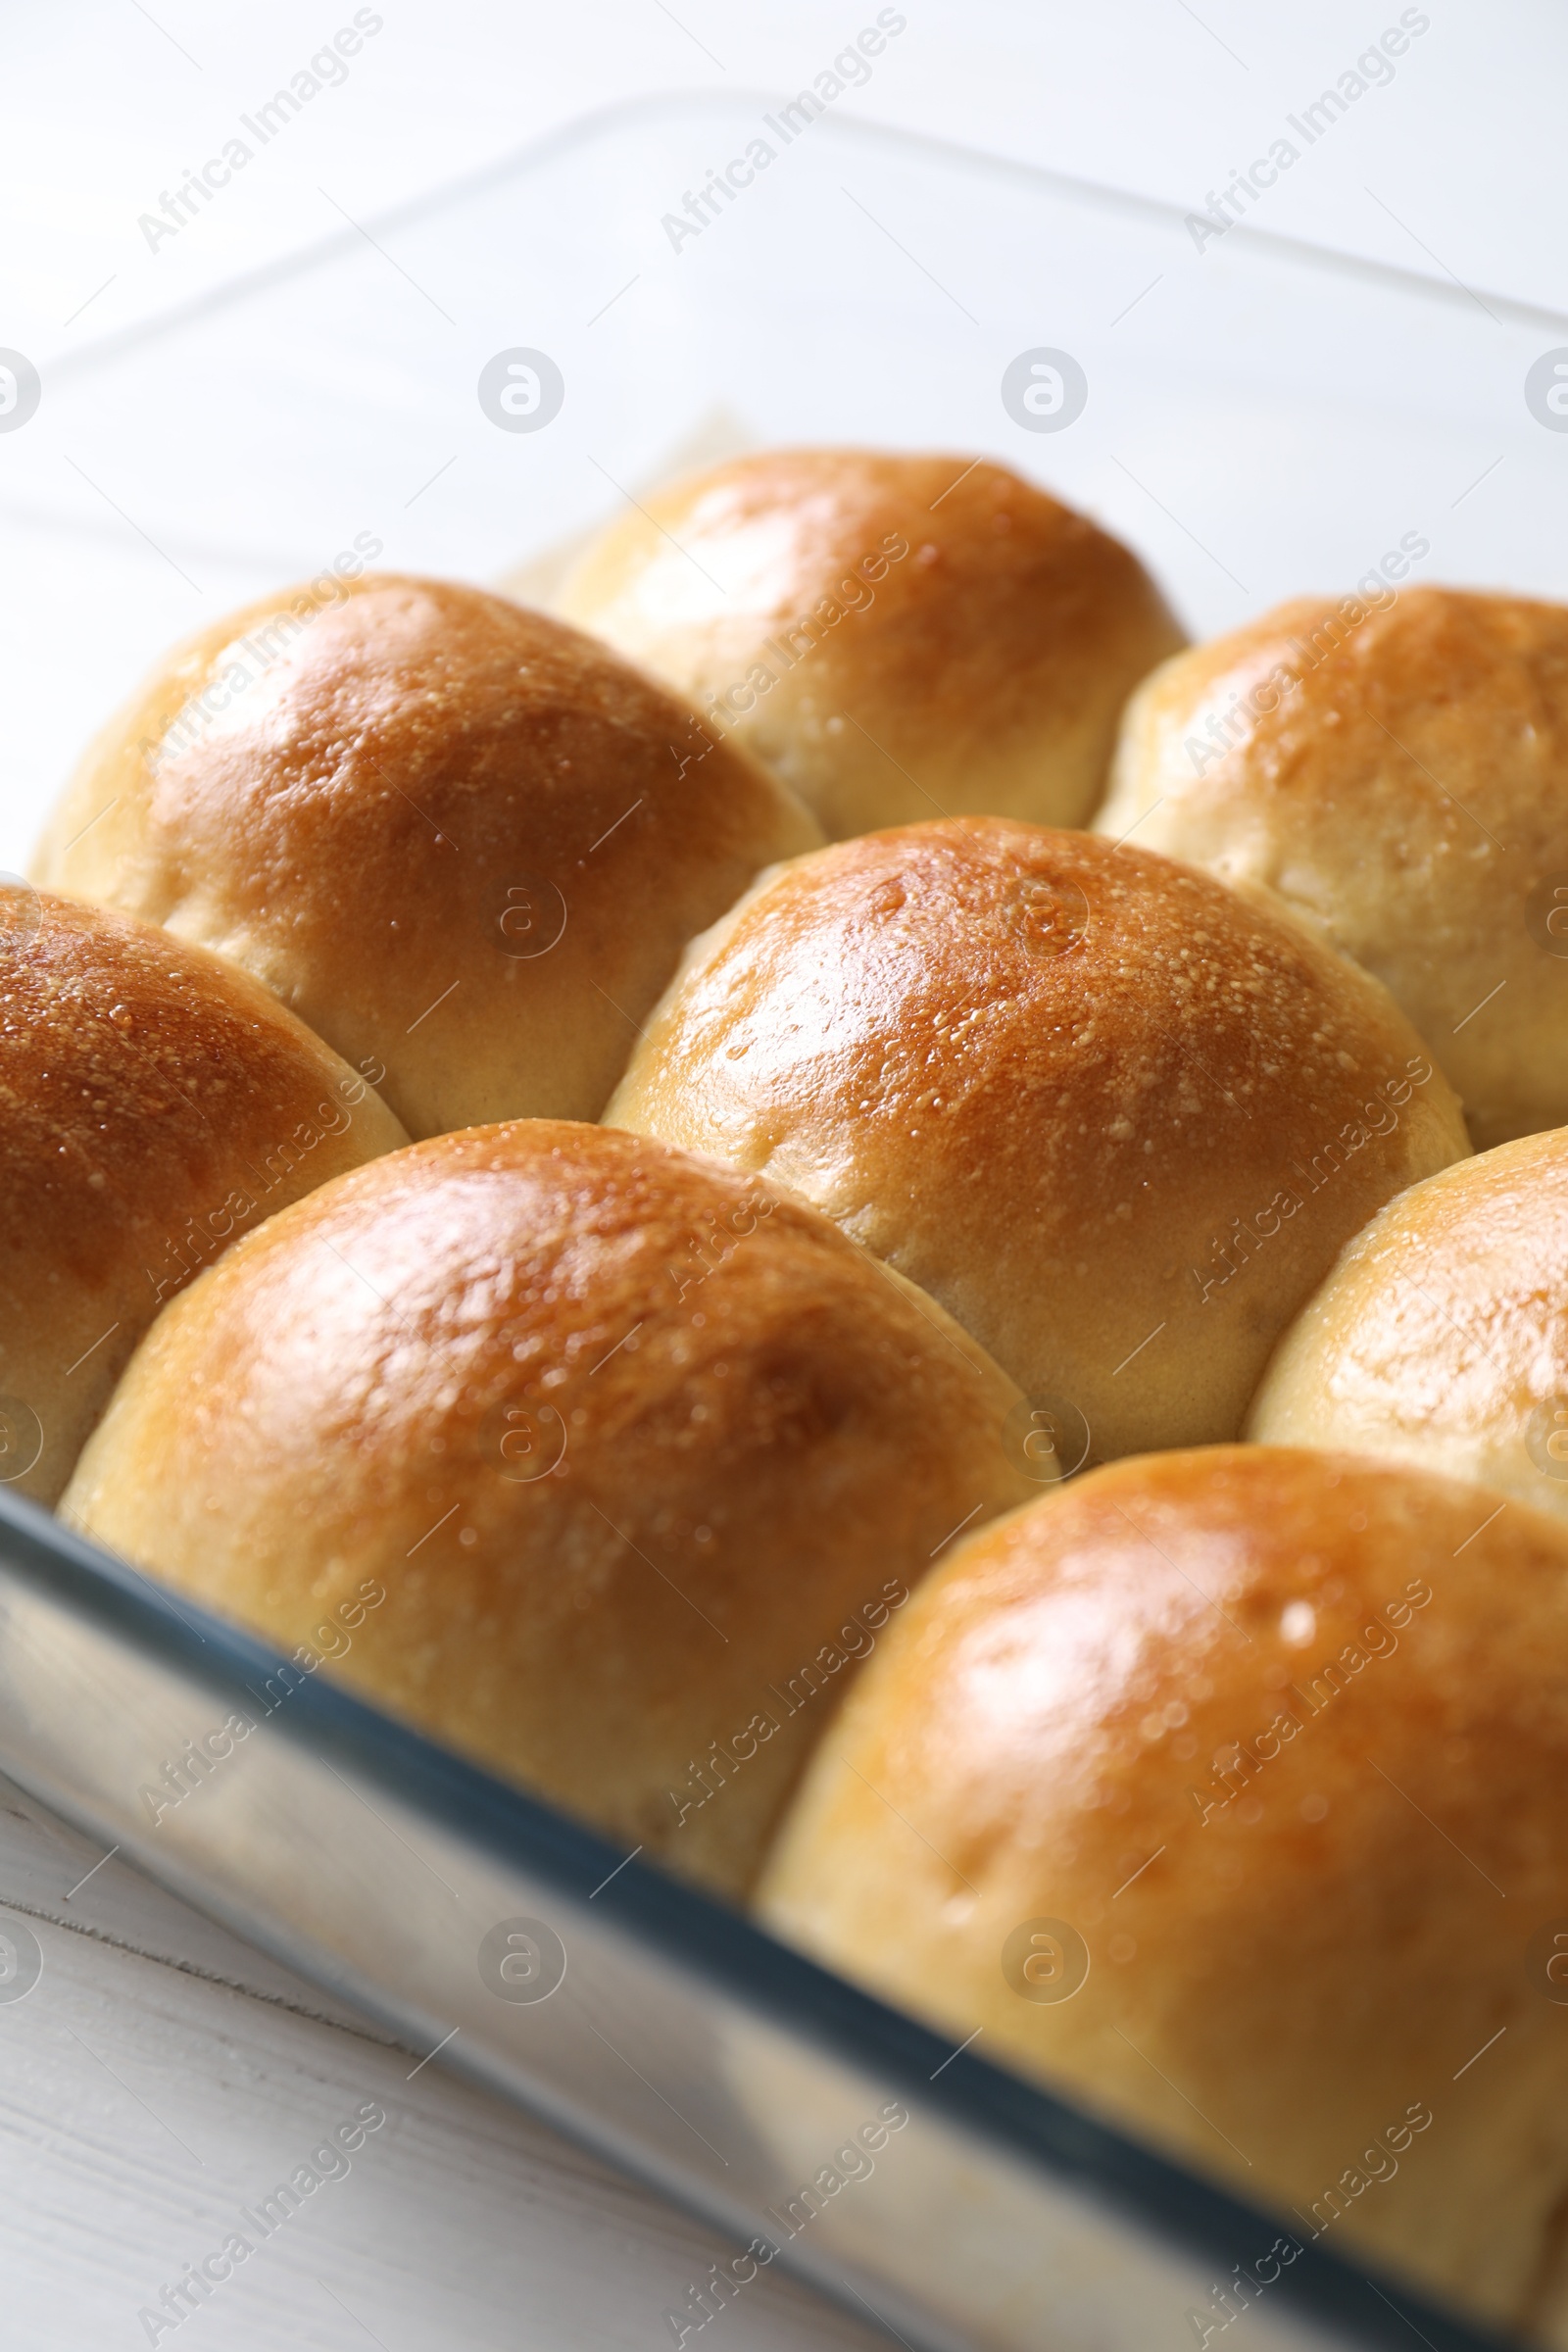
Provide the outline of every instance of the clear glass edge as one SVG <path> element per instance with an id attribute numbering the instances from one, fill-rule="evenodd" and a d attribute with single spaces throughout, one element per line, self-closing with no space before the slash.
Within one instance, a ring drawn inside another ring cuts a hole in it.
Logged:
<path id="1" fill-rule="evenodd" d="M 138 345 L 180 330 L 214 312 L 306 272 L 358 247 L 366 235 L 384 236 L 565 156 L 623 125 L 640 125 L 688 113 L 722 113 L 745 106 L 766 109 L 782 102 L 776 90 L 677 91 L 622 101 L 582 115 L 484 166 L 373 216 L 366 227 L 339 230 L 225 280 L 177 305 L 41 361 L 40 371 L 56 381 L 87 372 Z M 819 127 L 831 139 L 867 142 L 947 167 L 1027 183 L 1091 208 L 1180 225 L 1189 218 L 1181 204 L 863 118 L 827 118 Z M 1227 231 L 1232 248 L 1388 288 L 1449 308 L 1480 303 L 1518 321 L 1568 331 L 1568 312 L 1300 239 L 1243 222 Z"/>
<path id="2" fill-rule="evenodd" d="M 940 2035 L 775 1940 L 747 1918 L 641 1861 L 627 1862 L 595 1833 L 334 1686 L 313 1683 L 299 1690 L 279 1735 L 314 1759 L 346 1763 L 448 1837 L 501 1864 L 516 1867 L 579 1903 L 596 1889 L 605 1918 L 679 1971 L 699 1978 L 773 2028 L 864 2071 L 1101 2203 L 1113 2217 L 1173 2246 L 1231 2267 L 1279 2218 L 1223 2191 L 1055 2096 L 967 2051 L 953 2060 Z M 80 1613 L 118 1643 L 179 1671 L 228 1706 L 239 1705 L 283 1663 L 258 1640 L 183 1600 L 176 1614 L 145 1580 L 27 1500 L 0 1492 L 0 1574 L 22 1580 L 62 1614 Z M 1380 2352 L 1400 2352 L 1414 2327 L 1438 2352 L 1506 2352 L 1506 2342 L 1325 2250 L 1308 2245 L 1279 2283 L 1278 2305 Z M 280 1960 L 363 2004 L 395 2028 L 408 2020 L 376 1987 L 351 1984 L 295 1930 L 275 1927 L 263 1939 Z M 546 2103 L 536 2110 L 625 2168 L 627 2149 Z M 189 1897 L 188 1873 L 162 1871 L 142 1839 L 134 1858 Z M 708 2221 L 734 2219 L 699 2191 L 674 2192 Z M 27 1786 L 44 1803 L 61 1800 L 48 1782 Z M 507 2085 L 472 2064 L 466 2069 L 506 2095 Z M 227 1921 L 234 1907 L 220 1898 L 213 1908 Z"/>

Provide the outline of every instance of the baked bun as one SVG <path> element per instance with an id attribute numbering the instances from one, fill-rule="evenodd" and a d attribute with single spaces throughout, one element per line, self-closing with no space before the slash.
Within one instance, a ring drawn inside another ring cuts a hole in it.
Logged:
<path id="1" fill-rule="evenodd" d="M 690 713 L 663 691 L 563 624 L 472 588 L 382 574 L 265 600 L 179 647 L 92 746 L 39 849 L 38 879 L 157 921 L 244 964 L 346 1056 L 384 1062 L 387 1098 L 414 1135 L 521 1114 L 596 1117 L 685 942 L 730 905 L 759 868 L 820 838 L 813 823 L 774 779 L 740 754 L 720 747 L 681 772 Z"/>
<path id="2" fill-rule="evenodd" d="M 1233 1437 L 1275 1339 L 1323 1278 L 1343 1243 L 1391 1196 L 1468 1150 L 1456 1102 L 1386 992 L 1278 912 L 1160 857 L 1004 820 L 972 819 L 900 829 L 830 847 L 766 879 L 691 953 L 605 1117 L 786 1182 L 948 1307 L 1028 1393 L 1074 1467 L 1096 1456 Z"/>
<path id="3" fill-rule="evenodd" d="M 419 1144 L 317 1194 L 215 1268 L 165 1315 L 133 1361 L 63 1505 L 93 1536 L 272 1642 L 336 1655 L 343 1680 L 429 1733 L 722 1892 L 744 1887 L 798 1770 L 851 1672 L 948 1538 L 1033 1491 L 1001 1443 L 1017 1392 L 940 1309 L 897 1282 L 812 1211 L 735 1172 L 602 1128 L 523 1121 Z"/>
<path id="4" fill-rule="evenodd" d="M 1100 830 L 1119 838 L 1136 824 L 1139 843 L 1202 864 L 1229 880 L 1267 884 L 1323 936 L 1385 981 L 1462 1098 L 1477 1149 L 1568 1121 L 1568 607 L 1510 597 L 1418 587 L 1371 610 L 1357 599 L 1294 601 L 1232 634 L 1179 656 L 1148 680 L 1128 708 Z"/>
<path id="5" fill-rule="evenodd" d="M 1519 1140 L 1442 1172 L 1390 1203 L 1347 1247 L 1332 1272 L 1280 1342 L 1249 1412 L 1247 1435 L 1261 1443 L 1344 1447 L 1477 1481 L 1548 1511 L 1568 1516 L 1568 1130 Z"/>
<path id="6" fill-rule="evenodd" d="M 162 1305 L 236 1238 L 318 1185 L 408 1141 L 371 1087 L 243 972 L 157 928 L 14 883 L 0 884 L 0 1481 L 45 1504 L 57 1499 L 127 1359 Z"/>
<path id="7" fill-rule="evenodd" d="M 1102 793 L 1119 709 L 1132 686 L 1185 638 L 1138 558 L 1089 520 L 999 466 L 963 458 L 808 448 L 749 457 L 678 483 L 611 523 L 582 557 L 560 592 L 559 609 L 692 699 L 714 739 L 744 743 L 791 785 L 835 838 L 946 813 L 1000 812 L 1066 825 L 1084 822 Z"/>
<path id="8" fill-rule="evenodd" d="M 789 1813 L 760 1888 L 761 1915 L 781 1936 L 988 2054 L 1091 2104 L 1279 2212 L 1289 2245 L 1322 2235 L 1334 2251 L 1386 2259 L 1496 2320 L 1534 2323 L 1568 2201 L 1568 2033 L 1560 1960 L 1568 1940 L 1568 1539 L 1556 1523 L 1520 1506 L 1484 1526 L 1490 1502 L 1465 1485 L 1346 1457 L 1242 1446 L 1114 1464 L 968 1540 L 921 1586 L 855 1688 Z"/>

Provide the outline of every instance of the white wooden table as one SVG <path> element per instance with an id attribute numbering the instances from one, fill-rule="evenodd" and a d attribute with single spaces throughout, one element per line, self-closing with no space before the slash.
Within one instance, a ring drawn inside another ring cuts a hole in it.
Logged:
<path id="1" fill-rule="evenodd" d="M 426 2064 L 66 1830 L 0 1782 L 0 1921 L 22 1919 L 43 1949 L 43 1976 L 24 2000 L 0 2003 L 0 2337 L 8 2352 L 104 2352 L 153 2341 L 240 2352 L 290 2342 L 389 2352 L 615 2352 L 674 2342 L 663 2315 L 727 2248 L 559 2138 Z M 876 11 L 818 0 L 739 16 L 719 0 L 610 0 L 579 10 L 489 0 L 385 0 L 383 31 L 250 179 L 178 238 L 149 251 L 137 218 L 220 142 L 234 115 L 286 80 L 355 13 L 345 0 L 79 0 L 72 10 L 11 11 L 0 28 L 1 346 L 57 348 L 68 320 L 92 334 L 193 297 L 319 236 L 323 186 L 364 219 L 611 99 L 665 88 L 801 87 Z M 1291 13 L 1242 0 L 1132 0 L 1097 14 L 1062 0 L 909 0 L 907 33 L 846 109 L 1199 206 L 1278 133 L 1279 121 L 1336 81 L 1399 10 L 1344 0 Z M 1560 236 L 1560 108 L 1568 71 L 1568 20 L 1534 0 L 1432 1 L 1430 29 L 1401 69 L 1270 195 L 1270 227 L 1568 308 L 1568 254 Z M 99 541 L 50 533 L 12 442 L 0 446 L 0 710 L 27 686 L 7 647 L 6 614 L 50 594 L 68 630 L 74 568 L 114 564 L 114 520 Z M 174 2328 L 139 2316 L 364 2104 L 387 2119 L 305 2205 Z M 125 685 L 113 644 L 97 638 L 58 717 L 59 760 L 34 732 L 23 760 L 0 761 L 0 866 L 22 863 L 48 779 Z M 882 2342 L 770 2272 L 716 2324 L 732 2349 Z"/>
<path id="2" fill-rule="evenodd" d="M 0 1781 L 0 1936 L 20 1922 L 42 1948 L 43 1973 L 24 1998 L 0 2004 L 0 2243 L 4 2248 L 3 2340 L 8 2352 L 97 2352 L 151 2342 L 270 2352 L 281 2341 L 344 2348 L 637 2352 L 675 2340 L 664 2314 L 732 2250 L 552 2132 L 447 2075 L 92 1846 Z M 724 2318 L 725 2340 L 739 2352 L 883 2341 L 769 2273 Z M 351 2156 L 318 2162 L 321 2182 L 265 2240 L 255 2223 L 262 2201 L 368 2106 L 387 2118 Z M 158 2310 L 164 2292 L 236 2233 L 256 2249 L 175 2325 Z"/>

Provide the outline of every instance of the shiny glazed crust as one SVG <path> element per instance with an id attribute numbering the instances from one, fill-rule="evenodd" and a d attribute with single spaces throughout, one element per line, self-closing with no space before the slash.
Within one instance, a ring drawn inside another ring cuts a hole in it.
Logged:
<path id="1" fill-rule="evenodd" d="M 816 826 L 766 771 L 725 747 L 681 769 L 692 715 L 669 695 L 574 630 L 476 589 L 390 574 L 266 599 L 176 650 L 98 739 L 58 809 L 35 861 L 38 880 L 156 920 L 241 962 L 351 1060 L 373 1054 L 387 1065 L 387 1098 L 415 1135 L 523 1113 L 596 1117 L 685 942 L 732 903 L 760 867 L 817 840 Z"/>
<path id="2" fill-rule="evenodd" d="M 1568 1539 L 1557 1524 L 1515 1504 L 1485 1528 L 1495 1499 L 1460 1484 L 1338 1456 L 1255 1447 L 1174 1453 L 1116 1464 L 981 1533 L 928 1578 L 857 1686 L 787 1819 L 760 1891 L 763 1919 L 818 1958 L 1015 2066 L 1098 2107 L 1279 2212 L 1289 2238 L 1388 2260 L 1497 2320 L 1533 2318 L 1553 2264 L 1568 2180 L 1568 2034 L 1546 1964 L 1568 1916 Z"/>
<path id="3" fill-rule="evenodd" d="M 408 1141 L 372 1088 L 249 977 L 201 949 L 127 917 L 13 884 L 0 890 L 0 1479 L 38 1501 L 55 1501 L 133 1348 L 161 1306 L 238 1237 L 312 1188 Z"/>
<path id="4" fill-rule="evenodd" d="M 1179 656 L 1148 680 L 1128 709 L 1099 830 L 1117 837 L 1137 822 L 1139 843 L 1207 866 L 1226 879 L 1270 885 L 1305 922 L 1385 981 L 1462 1098 L 1478 1149 L 1568 1120 L 1568 607 L 1506 596 L 1410 587 L 1370 612 L 1356 600 L 1297 600 L 1227 636 Z"/>
<path id="5" fill-rule="evenodd" d="M 848 449 L 805 449 L 751 456 L 677 484 L 616 518 L 584 555 L 561 593 L 560 610 L 690 697 L 718 738 L 743 742 L 799 792 L 834 838 L 945 813 L 999 812 L 1065 824 L 1084 822 L 1102 792 L 1119 707 L 1138 680 L 1183 643 L 1183 634 L 1137 557 L 1087 519 L 1001 466 L 959 456 L 894 455 Z"/>
<path id="6" fill-rule="evenodd" d="M 1326 1274 L 1339 1249 L 1392 1194 L 1468 1151 L 1453 1097 L 1384 990 L 1272 907 L 1144 851 L 995 818 L 900 828 L 820 851 L 764 879 L 691 954 L 605 1113 L 607 1119 L 787 1182 L 944 1304 L 1050 1412 L 1064 1408 L 1074 1458 L 1234 1437 L 1274 1340 Z"/>
<path id="7" fill-rule="evenodd" d="M 206 1275 L 160 1321 L 133 1362 L 65 1498 L 64 1511 L 126 1556 L 281 1645 L 314 1644 L 364 1694 L 678 1870 L 731 1893 L 745 1886 L 780 1805 L 840 1691 L 925 1567 L 966 1519 L 1009 1507 L 1032 1489 L 1002 1441 L 1017 1394 L 970 1341 L 809 1209 L 735 1172 L 602 1128 L 523 1121 L 421 1143 L 312 1196 Z"/>
<path id="8" fill-rule="evenodd" d="M 1568 1131 L 1520 1139 L 1439 1174 L 1388 1205 L 1346 1249 L 1334 1269 L 1279 1345 L 1249 1414 L 1248 1435 L 1261 1442 L 1344 1447 L 1480 1481 L 1544 1510 L 1568 1515 Z"/>

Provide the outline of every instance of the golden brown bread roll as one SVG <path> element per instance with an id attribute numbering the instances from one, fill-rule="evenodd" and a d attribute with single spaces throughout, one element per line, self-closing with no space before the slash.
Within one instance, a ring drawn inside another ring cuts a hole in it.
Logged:
<path id="1" fill-rule="evenodd" d="M 1519 1140 L 1444 1171 L 1392 1201 L 1347 1247 L 1328 1278 L 1282 1339 L 1250 1409 L 1247 1435 L 1262 1443 L 1344 1447 L 1475 1480 L 1549 1511 L 1568 1515 L 1568 1130 Z"/>
<path id="2" fill-rule="evenodd" d="M 693 752 L 710 740 L 744 743 L 793 787 L 835 838 L 941 814 L 993 811 L 1068 825 L 1085 821 L 1102 791 L 1118 711 L 1133 684 L 1185 639 L 1138 558 L 1089 520 L 999 466 L 964 458 L 806 448 L 748 457 L 677 483 L 611 523 L 580 560 L 559 595 L 561 611 L 685 693 L 705 715 Z"/>
<path id="3" fill-rule="evenodd" d="M 728 748 L 680 772 L 690 712 L 577 631 L 478 590 L 430 580 L 369 575 L 333 584 L 330 604 L 308 591 L 266 599 L 177 648 L 96 741 L 58 809 L 35 861 L 38 880 L 153 919 L 246 965 L 345 1055 L 384 1061 L 387 1098 L 414 1135 L 521 1114 L 596 1117 L 685 942 L 732 903 L 759 868 L 818 839 L 816 826 L 770 775 Z"/>
<path id="4" fill-rule="evenodd" d="M 1358 599 L 1295 601 L 1227 636 L 1179 656 L 1149 679 L 1128 708 L 1100 830 L 1119 838 L 1136 824 L 1139 843 L 1207 866 L 1226 879 L 1270 885 L 1301 919 L 1385 981 L 1462 1098 L 1478 1149 L 1568 1121 L 1568 608 L 1505 596 L 1418 587 L 1370 609 Z"/>
<path id="5" fill-rule="evenodd" d="M 425 1730 L 721 1891 L 741 1889 L 826 1712 L 907 1591 L 956 1530 L 1032 1492 L 1001 1442 L 1017 1392 L 937 1307 L 895 1281 L 811 1210 L 729 1170 L 603 1128 L 522 1121 L 419 1144 L 313 1196 L 193 1285 L 142 1345 L 73 1482 L 62 1508 L 114 1548 L 282 1646 L 309 1642 L 341 1603 L 383 1592 L 338 1655 L 345 1680 Z"/>
<path id="6" fill-rule="evenodd" d="M 0 887 L 0 1480 L 42 1502 L 55 1501 L 135 1346 L 163 1304 L 236 1238 L 318 1184 L 408 1141 L 363 1072 L 354 1071 L 250 978 L 205 951 L 132 919 L 12 883 Z"/>
<path id="7" fill-rule="evenodd" d="M 1491 1501 L 1465 1485 L 1337 1456 L 1244 1446 L 1148 1457 L 1103 1469 L 965 1542 L 914 1593 L 824 1738 L 777 1840 L 759 1892 L 761 1915 L 783 1936 L 990 2055 L 1089 2102 L 1278 2212 L 1289 2241 L 1387 2260 L 1496 2320 L 1536 2320 L 1564 2248 L 1568 2183 L 1568 1536 L 1519 1504 L 1484 1528 Z"/>
<path id="8" fill-rule="evenodd" d="M 899 829 L 820 851 L 764 879 L 691 954 L 604 1115 L 608 1119 L 787 1182 L 948 1307 L 1038 1402 L 1073 1467 L 1094 1456 L 1234 1436 L 1274 1340 L 1326 1273 L 1341 1246 L 1389 1197 L 1468 1150 L 1456 1102 L 1385 991 L 1275 910 L 1157 856 L 999 819 L 970 819 Z"/>

